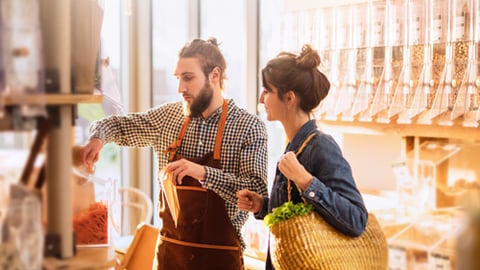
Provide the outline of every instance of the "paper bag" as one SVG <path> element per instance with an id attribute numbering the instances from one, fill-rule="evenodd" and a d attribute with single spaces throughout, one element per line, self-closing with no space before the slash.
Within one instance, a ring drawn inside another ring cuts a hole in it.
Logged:
<path id="1" fill-rule="evenodd" d="M 172 216 L 175 226 L 176 227 L 177 225 L 179 212 L 180 210 L 180 205 L 178 199 L 176 188 L 173 182 L 173 175 L 170 173 L 165 173 L 163 179 L 160 181 L 162 185 L 162 190 L 166 198 L 167 204 L 168 207 Z"/>

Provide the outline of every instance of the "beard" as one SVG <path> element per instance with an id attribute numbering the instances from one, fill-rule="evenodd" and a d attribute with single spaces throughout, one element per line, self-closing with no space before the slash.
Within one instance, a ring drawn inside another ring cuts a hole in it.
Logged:
<path id="1" fill-rule="evenodd" d="M 186 108 L 186 114 L 190 117 L 197 117 L 201 115 L 209 106 L 211 103 L 213 96 L 213 89 L 210 85 L 208 81 L 206 81 L 203 88 L 201 89 L 199 93 L 193 100 L 192 104 L 189 107 L 186 103 L 185 110 Z"/>

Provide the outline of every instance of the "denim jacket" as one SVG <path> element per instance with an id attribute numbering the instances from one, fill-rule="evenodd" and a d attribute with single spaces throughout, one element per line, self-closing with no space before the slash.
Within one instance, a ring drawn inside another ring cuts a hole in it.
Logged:
<path id="1" fill-rule="evenodd" d="M 361 195 L 354 181 L 350 165 L 344 157 L 339 147 L 332 137 L 318 130 L 315 120 L 311 120 L 304 124 L 294 138 L 287 146 L 285 152 L 297 151 L 306 138 L 313 132 L 317 132 L 298 157 L 299 161 L 309 173 L 313 175 L 313 179 L 308 187 L 300 193 L 292 181 L 291 199 L 295 203 L 301 202 L 303 197 L 307 203 L 312 204 L 315 210 L 331 225 L 344 234 L 351 236 L 359 236 L 365 230 L 368 214 Z M 254 215 L 257 219 L 261 219 L 275 208 L 281 205 L 288 200 L 287 180 L 281 173 L 277 166 L 274 182 L 269 197 L 264 198 L 262 209 Z M 273 269 L 268 257 L 267 269 Z"/>

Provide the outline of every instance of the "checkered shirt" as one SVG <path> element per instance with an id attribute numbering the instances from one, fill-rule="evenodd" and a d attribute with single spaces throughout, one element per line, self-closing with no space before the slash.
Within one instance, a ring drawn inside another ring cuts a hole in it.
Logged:
<path id="1" fill-rule="evenodd" d="M 205 181 L 201 183 L 207 188 L 214 191 L 225 200 L 226 209 L 244 248 L 245 244 L 241 235 L 241 229 L 248 217 L 248 212 L 238 210 L 236 192 L 242 189 L 247 189 L 255 191 L 263 196 L 267 196 L 267 135 L 265 125 L 258 117 L 236 106 L 233 100 L 228 100 L 228 113 L 222 140 L 221 155 L 222 170 L 205 166 L 206 172 Z M 166 104 L 141 113 L 132 113 L 122 116 L 111 116 L 91 124 L 90 131 L 91 137 L 98 137 L 105 143 L 114 143 L 121 146 L 136 147 L 153 147 L 157 157 L 159 169 L 163 169 L 168 162 L 169 155 L 163 152 L 176 139 L 185 120 L 184 110 L 182 102 L 175 102 Z M 189 158 L 200 157 L 214 150 L 217 128 L 222 110 L 220 107 L 215 113 L 205 119 L 201 116 L 192 118 L 186 131 L 182 144 L 176 153 Z"/>

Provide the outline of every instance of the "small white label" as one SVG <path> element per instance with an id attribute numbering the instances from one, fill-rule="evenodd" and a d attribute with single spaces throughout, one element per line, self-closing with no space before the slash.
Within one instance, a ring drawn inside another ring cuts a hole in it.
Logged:
<path id="1" fill-rule="evenodd" d="M 434 270 L 449 270 L 451 269 L 450 265 L 450 261 L 448 256 L 444 256 L 436 254 L 433 254 L 429 256 L 429 269 Z"/>
<path id="2" fill-rule="evenodd" d="M 411 29 L 410 34 L 411 32 L 411 36 L 410 38 L 412 43 L 417 44 L 415 43 L 420 43 L 420 35 L 421 29 L 420 30 L 421 25 L 420 22 L 421 18 L 419 17 L 415 17 L 411 25 Z"/>
<path id="3" fill-rule="evenodd" d="M 455 37 L 457 40 L 462 39 L 462 41 L 465 37 L 465 17 L 463 16 L 458 16 L 456 17 L 455 26 Z"/>
<path id="4" fill-rule="evenodd" d="M 407 270 L 407 260 L 405 248 L 389 246 L 389 256 L 388 269 L 391 270 Z"/>

